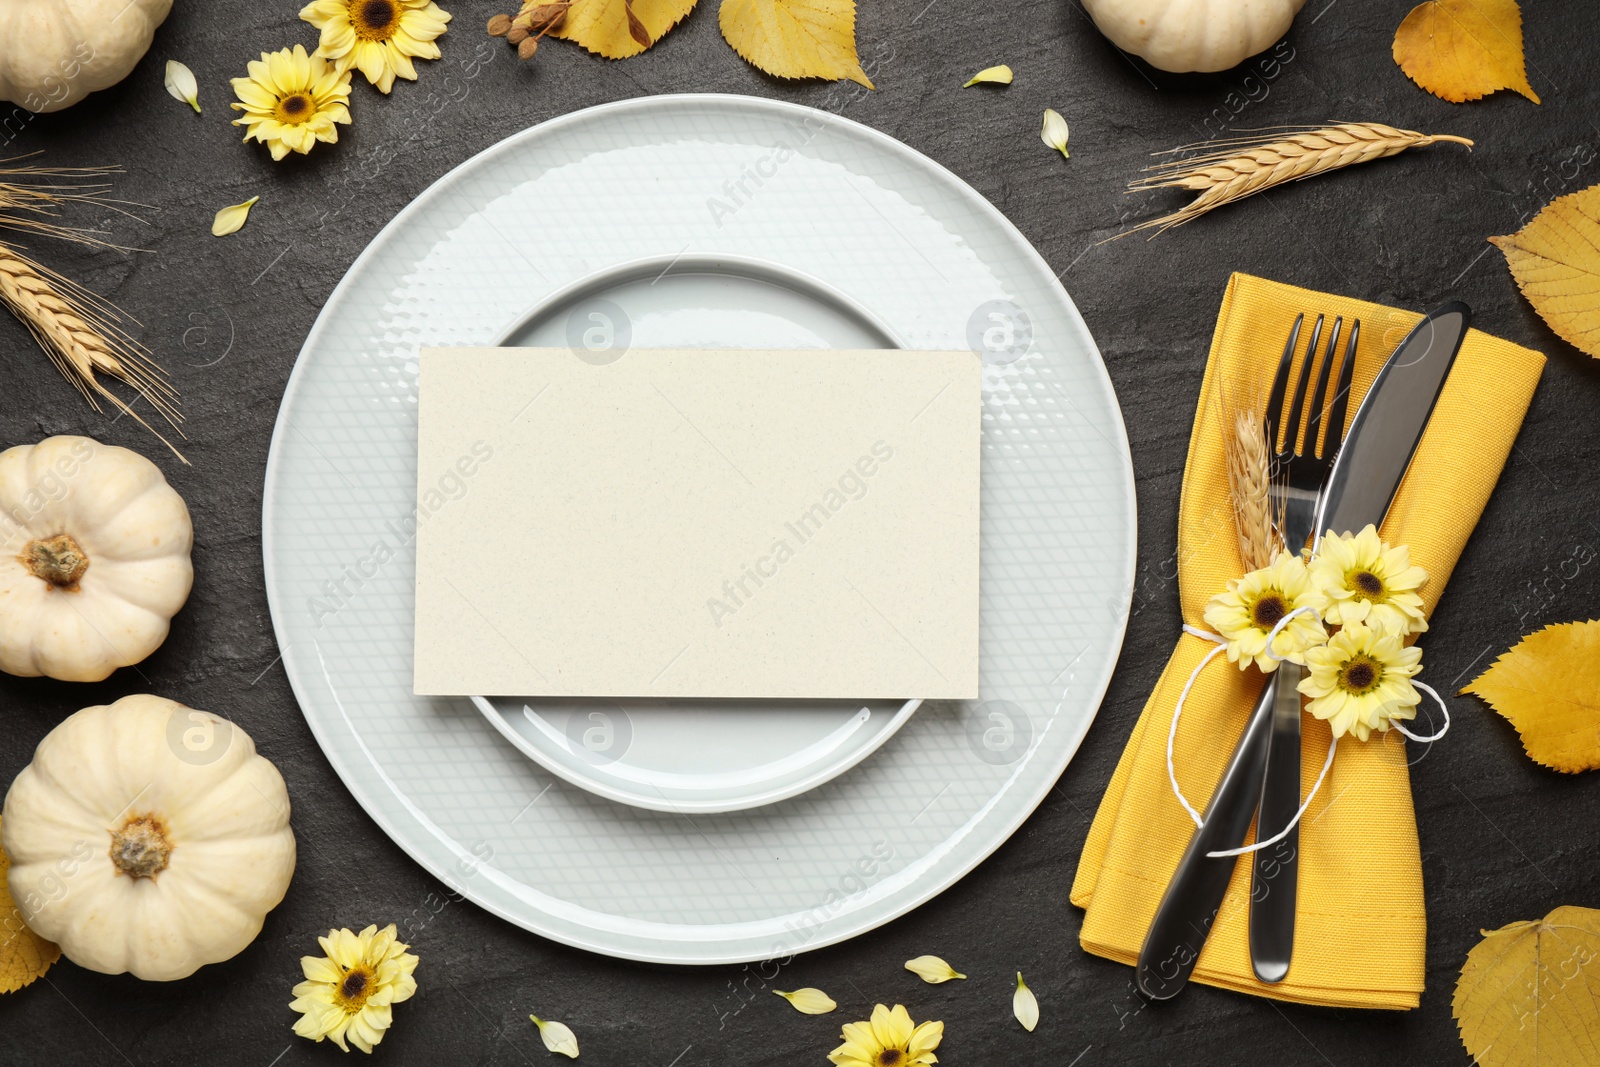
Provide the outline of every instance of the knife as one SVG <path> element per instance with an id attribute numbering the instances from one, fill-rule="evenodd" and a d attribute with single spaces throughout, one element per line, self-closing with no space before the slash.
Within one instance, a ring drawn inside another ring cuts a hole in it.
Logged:
<path id="1" fill-rule="evenodd" d="M 1314 530 L 1358 530 L 1369 523 L 1380 524 L 1413 456 L 1469 326 L 1471 311 L 1464 303 L 1450 302 L 1428 313 L 1403 340 L 1375 378 L 1354 417 L 1319 500 Z M 1238 857 L 1209 858 L 1206 853 L 1240 846 L 1260 802 L 1267 793 L 1287 798 L 1289 790 L 1274 781 L 1264 781 L 1272 741 L 1273 709 L 1277 691 L 1275 672 L 1262 691 L 1234 753 L 1177 868 L 1148 931 L 1136 966 L 1135 985 L 1149 999 L 1164 1000 L 1175 996 L 1187 982 L 1222 907 Z M 1294 892 L 1280 892 L 1272 880 L 1258 880 L 1251 892 L 1252 950 L 1256 943 L 1258 922 L 1262 941 L 1278 948 L 1284 974 L 1293 948 Z M 1275 807 L 1270 814 L 1281 829 L 1299 806 L 1298 781 L 1286 813 Z M 1277 849 L 1292 860 L 1294 832 Z M 1278 832 L 1261 829 L 1257 838 L 1266 839 Z M 1287 861 L 1275 855 L 1279 870 Z M 1299 760 L 1291 761 L 1298 777 Z M 1298 719 L 1293 727 L 1298 745 Z"/>

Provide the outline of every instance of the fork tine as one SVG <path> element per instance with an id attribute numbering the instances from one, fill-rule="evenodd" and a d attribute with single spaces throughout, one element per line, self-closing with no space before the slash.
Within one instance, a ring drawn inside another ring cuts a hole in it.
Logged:
<path id="1" fill-rule="evenodd" d="M 1331 370 L 1338 353 L 1337 346 L 1342 331 L 1342 316 L 1336 316 L 1330 332 L 1325 351 L 1317 375 L 1316 385 L 1311 393 L 1312 403 L 1307 426 L 1305 450 L 1306 454 L 1320 457 L 1331 454 L 1331 443 L 1325 451 L 1318 451 L 1319 439 L 1324 421 L 1324 414 L 1330 398 L 1327 391 Z"/>
<path id="2" fill-rule="evenodd" d="M 1277 369 L 1265 410 L 1264 425 L 1265 435 L 1270 451 L 1275 454 L 1279 453 L 1277 442 L 1279 425 L 1282 421 L 1284 399 L 1287 388 L 1288 377 L 1292 366 L 1304 317 L 1303 312 L 1296 317 Z"/>
<path id="3" fill-rule="evenodd" d="M 1293 406 L 1286 427 L 1284 452 L 1292 456 L 1301 455 L 1300 445 L 1301 429 L 1308 383 L 1315 365 L 1319 343 L 1325 316 L 1319 315 L 1314 325 L 1296 383 Z"/>
<path id="4" fill-rule="evenodd" d="M 1357 318 L 1353 322 L 1346 346 L 1335 393 L 1330 407 L 1326 450 L 1328 455 L 1332 455 L 1342 443 L 1345 430 L 1345 416 L 1352 381 L 1354 364 L 1360 335 L 1361 321 Z"/>

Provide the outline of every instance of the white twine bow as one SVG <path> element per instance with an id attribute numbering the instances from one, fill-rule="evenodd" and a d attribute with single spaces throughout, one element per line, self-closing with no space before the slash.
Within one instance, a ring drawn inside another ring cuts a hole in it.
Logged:
<path id="1" fill-rule="evenodd" d="M 1227 639 L 1185 623 L 1182 628 L 1184 632 L 1216 643 L 1191 673 L 1176 703 L 1167 741 L 1166 755 L 1169 780 L 1174 795 L 1198 828 L 1204 826 L 1204 819 L 1185 797 L 1177 781 L 1174 762 L 1175 739 L 1184 704 L 1200 674 L 1207 664 L 1226 648 Z M 1310 806 L 1329 773 L 1338 744 L 1338 737 L 1333 737 L 1322 768 L 1312 788 L 1290 822 L 1277 834 L 1263 841 L 1233 849 L 1206 852 L 1207 858 L 1223 858 L 1256 852 L 1281 842 L 1292 832 Z M 1447 706 L 1439 695 L 1431 686 L 1413 679 L 1412 684 L 1432 697 L 1440 707 L 1444 718 L 1444 725 L 1433 735 L 1420 736 L 1409 731 L 1399 721 L 1391 719 L 1390 724 L 1404 736 L 1418 742 L 1431 742 L 1441 739 L 1450 729 L 1450 718 Z M 1268 656 L 1280 663 L 1289 657 L 1277 655 L 1274 649 L 1275 639 L 1294 618 L 1303 614 L 1315 613 L 1316 609 L 1304 605 L 1283 616 L 1268 634 L 1265 649 Z"/>

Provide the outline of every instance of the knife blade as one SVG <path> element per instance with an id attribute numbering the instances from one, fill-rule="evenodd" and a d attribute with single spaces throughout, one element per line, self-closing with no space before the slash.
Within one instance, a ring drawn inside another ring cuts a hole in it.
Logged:
<path id="1" fill-rule="evenodd" d="M 1369 387 L 1331 470 L 1317 507 L 1315 531 L 1356 529 L 1381 522 L 1415 452 L 1470 323 L 1471 311 L 1465 304 L 1453 301 L 1429 312 L 1401 342 Z M 1276 684 L 1269 678 L 1207 808 L 1204 824 L 1195 831 L 1151 923 L 1136 966 L 1135 985 L 1150 999 L 1165 1000 L 1174 996 L 1186 985 L 1223 905 L 1237 857 L 1208 858 L 1207 853 L 1239 847 L 1247 833 L 1251 816 L 1270 784 L 1263 781 L 1271 743 L 1271 724 Z M 1259 909 L 1277 937 L 1287 930 L 1287 944 L 1292 948 L 1295 906 L 1291 894 L 1273 892 L 1270 883 L 1263 894 L 1252 886 L 1252 927 Z M 1293 807 L 1276 824 L 1285 825 L 1298 806 L 1298 786 Z"/>

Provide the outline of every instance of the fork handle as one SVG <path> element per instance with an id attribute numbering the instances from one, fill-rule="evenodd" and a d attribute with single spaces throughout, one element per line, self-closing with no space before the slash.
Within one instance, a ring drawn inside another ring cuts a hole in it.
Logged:
<path id="1" fill-rule="evenodd" d="M 1141 948 L 1135 975 L 1136 987 L 1149 999 L 1166 1000 L 1176 995 L 1187 983 L 1223 905 L 1238 857 L 1210 858 L 1208 852 L 1236 848 L 1243 842 L 1256 811 L 1267 758 L 1278 672 L 1268 680 L 1207 807 L 1202 825 L 1196 829 L 1169 883 Z"/>

